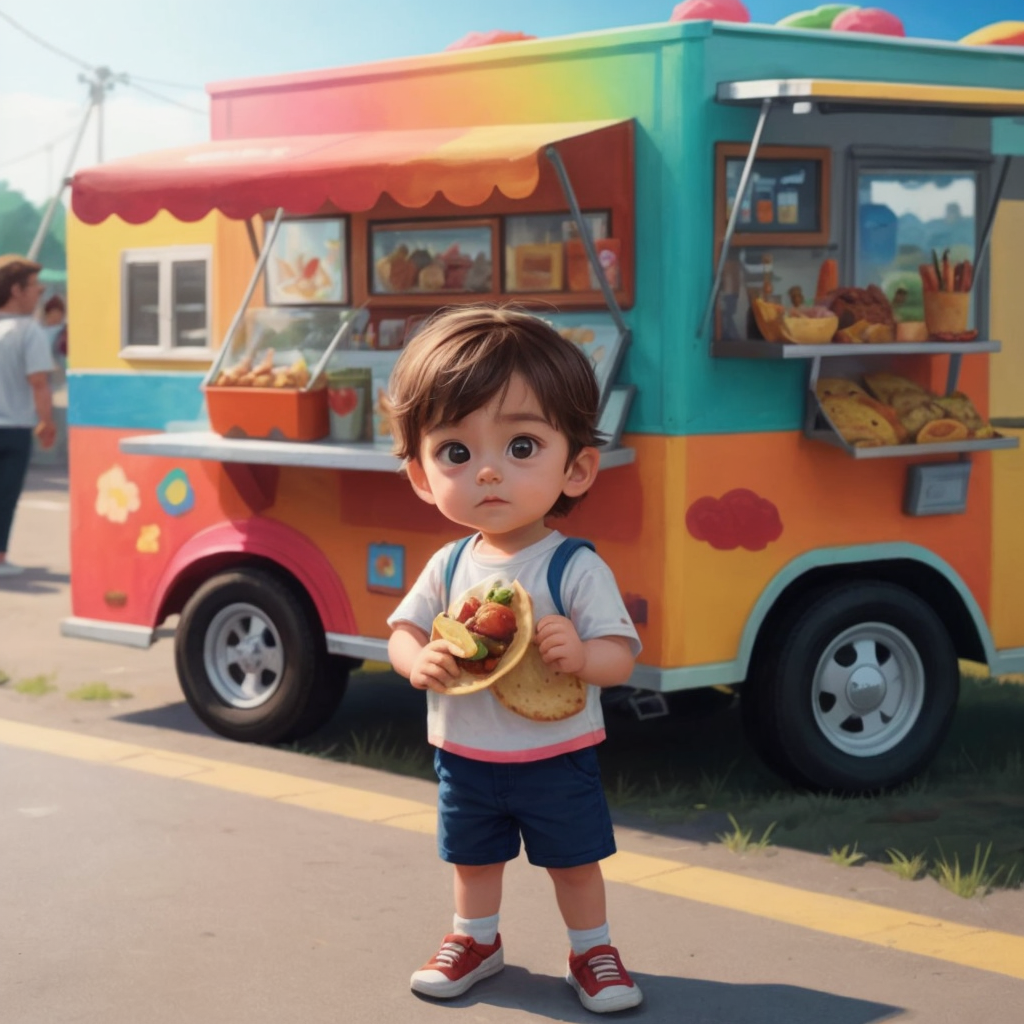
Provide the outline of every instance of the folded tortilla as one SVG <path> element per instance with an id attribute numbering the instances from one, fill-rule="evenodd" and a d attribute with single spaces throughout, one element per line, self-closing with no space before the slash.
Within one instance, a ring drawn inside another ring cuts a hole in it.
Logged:
<path id="1" fill-rule="evenodd" d="M 529 594 L 514 580 L 510 586 L 513 591 L 511 608 L 515 616 L 517 629 L 514 638 L 493 671 L 485 675 L 475 674 L 462 668 L 459 678 L 447 687 L 446 693 L 450 695 L 464 695 L 486 689 L 505 676 L 518 666 L 529 649 L 533 649 L 534 621 L 532 601 Z M 466 601 L 474 596 L 483 602 L 487 592 L 495 586 L 494 581 L 488 581 L 468 590 L 452 603 L 449 613 L 453 618 L 457 616 Z M 431 632 L 431 640 L 439 639 L 440 635 L 435 625 Z"/>
<path id="2" fill-rule="evenodd" d="M 584 709 L 586 702 L 586 685 L 576 676 L 559 672 L 544 663 L 537 646 L 533 643 L 514 672 L 506 675 L 493 686 L 491 692 L 502 705 L 520 716 L 539 722 L 554 722 L 573 716 Z"/>

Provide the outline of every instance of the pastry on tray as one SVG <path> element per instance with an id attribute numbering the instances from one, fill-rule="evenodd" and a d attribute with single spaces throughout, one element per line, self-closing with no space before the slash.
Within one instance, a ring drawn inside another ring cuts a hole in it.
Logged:
<path id="1" fill-rule="evenodd" d="M 856 447 L 879 447 L 897 445 L 905 439 L 905 433 L 893 414 L 880 403 L 869 397 L 856 395 L 823 398 L 821 406 L 834 427 L 846 442 Z"/>

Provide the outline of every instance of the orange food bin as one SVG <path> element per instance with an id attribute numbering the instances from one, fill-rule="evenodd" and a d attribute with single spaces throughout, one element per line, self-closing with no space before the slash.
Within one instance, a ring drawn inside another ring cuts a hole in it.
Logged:
<path id="1" fill-rule="evenodd" d="M 215 432 L 223 436 L 281 440 L 310 441 L 325 438 L 330 430 L 326 389 L 302 390 L 291 388 L 208 387 L 204 389 L 211 426 Z"/>

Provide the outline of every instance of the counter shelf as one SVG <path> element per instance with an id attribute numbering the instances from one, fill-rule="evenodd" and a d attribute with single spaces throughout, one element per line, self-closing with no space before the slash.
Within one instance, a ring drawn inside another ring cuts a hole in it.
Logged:
<path id="1" fill-rule="evenodd" d="M 713 356 L 719 358 L 763 359 L 772 360 L 789 360 L 869 356 L 916 355 L 964 355 L 1001 352 L 1001 343 L 997 341 L 947 342 L 905 342 L 870 344 L 849 344 L 832 342 L 818 345 L 806 345 L 749 339 L 737 341 L 714 341 L 711 351 Z"/>
<path id="2" fill-rule="evenodd" d="M 142 435 L 121 439 L 119 447 L 123 453 L 174 458 L 184 458 L 245 465 L 288 466 L 342 470 L 358 470 L 376 472 L 397 472 L 402 462 L 386 448 L 367 442 L 346 444 L 328 440 L 309 442 L 280 441 L 224 437 L 213 432 L 196 431 Z M 621 447 L 600 454 L 600 469 L 605 469 L 631 464 L 635 459 L 635 450 Z"/>
<path id="3" fill-rule="evenodd" d="M 913 442 L 879 447 L 860 447 L 852 445 L 843 438 L 823 409 L 815 390 L 817 374 L 813 374 L 810 380 L 803 433 L 809 439 L 826 443 L 839 448 L 855 459 L 907 458 L 932 455 L 960 454 L 962 458 L 976 451 L 1018 448 L 1019 438 L 999 435 L 989 438 L 918 444 Z"/>

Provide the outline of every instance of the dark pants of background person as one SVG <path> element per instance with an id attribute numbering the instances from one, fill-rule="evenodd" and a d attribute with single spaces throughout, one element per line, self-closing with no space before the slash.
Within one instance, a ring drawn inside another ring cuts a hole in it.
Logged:
<path id="1" fill-rule="evenodd" d="M 31 454 L 33 432 L 31 428 L 7 427 L 0 427 L 0 552 L 7 552 L 9 538 L 16 506 L 23 486 Z"/>

